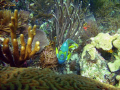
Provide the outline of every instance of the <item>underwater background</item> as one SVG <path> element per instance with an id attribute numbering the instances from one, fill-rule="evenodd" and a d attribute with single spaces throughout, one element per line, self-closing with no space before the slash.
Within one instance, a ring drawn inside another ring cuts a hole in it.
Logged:
<path id="1" fill-rule="evenodd" d="M 120 90 L 120 0 L 0 0 L 0 90 Z"/>

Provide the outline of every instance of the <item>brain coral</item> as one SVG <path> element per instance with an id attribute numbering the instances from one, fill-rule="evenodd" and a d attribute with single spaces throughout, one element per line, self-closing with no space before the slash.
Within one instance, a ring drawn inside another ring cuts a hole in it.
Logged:
<path id="1" fill-rule="evenodd" d="M 0 65 L 0 90 L 89 90 L 115 90 L 119 89 L 109 85 L 101 83 L 92 79 L 91 79 L 77 75 L 72 74 L 64 75 L 59 75 L 55 73 L 49 69 L 42 69 L 42 70 L 35 68 L 23 68 L 7 67 L 1 67 Z"/>

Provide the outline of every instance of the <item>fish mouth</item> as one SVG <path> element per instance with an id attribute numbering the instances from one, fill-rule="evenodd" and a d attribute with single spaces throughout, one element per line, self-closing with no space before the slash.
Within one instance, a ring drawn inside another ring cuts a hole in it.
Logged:
<path id="1" fill-rule="evenodd" d="M 67 60 L 64 60 L 58 59 L 58 63 L 61 64 L 62 64 Z"/>

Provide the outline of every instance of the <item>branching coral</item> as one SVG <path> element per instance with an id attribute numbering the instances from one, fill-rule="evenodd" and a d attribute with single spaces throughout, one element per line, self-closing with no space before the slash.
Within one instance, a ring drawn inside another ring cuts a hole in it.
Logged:
<path id="1" fill-rule="evenodd" d="M 63 0 L 59 2 L 60 1 L 56 0 L 55 9 L 53 13 L 53 15 L 55 19 L 54 24 L 55 24 L 54 31 L 56 31 L 56 35 L 58 48 L 67 38 L 73 39 L 72 40 L 76 41 L 80 38 L 80 34 L 82 27 L 85 16 L 88 6 L 85 11 L 85 12 L 81 10 L 83 9 L 81 8 L 82 4 L 82 1 L 77 7 L 73 5 L 73 3 L 69 1 L 63 2 Z"/>
<path id="2" fill-rule="evenodd" d="M 28 37 L 27 46 L 24 40 L 24 36 L 22 33 L 20 36 L 21 44 L 21 48 L 19 51 L 18 43 L 16 35 L 16 31 L 18 26 L 18 12 L 16 9 L 14 12 L 14 17 L 11 17 L 11 23 L 9 25 L 11 32 L 10 31 L 11 35 L 11 41 L 13 46 L 13 50 L 12 52 L 10 51 L 9 42 L 9 38 L 6 38 L 3 43 L 3 47 L 4 48 L 0 47 L 0 59 L 5 62 L 11 65 L 11 66 L 15 66 L 17 67 L 21 66 L 24 62 L 33 56 L 36 52 L 40 50 L 39 42 L 36 42 L 35 46 L 33 50 L 31 50 L 32 48 L 31 44 L 32 44 L 33 39 L 36 33 L 35 30 L 36 30 L 36 26 L 35 24 L 32 30 L 31 26 L 29 26 L 28 31 Z"/>
<path id="3" fill-rule="evenodd" d="M 11 18 L 13 15 L 13 13 L 9 10 L 0 10 L 0 33 L 1 33 L 5 32 L 10 33 L 10 29 L 9 24 L 11 22 Z M 21 31 L 21 32 L 26 29 L 27 24 L 26 26 L 27 22 L 28 23 L 29 12 L 25 11 L 20 11 L 18 15 L 18 27 L 16 27 L 20 30 L 17 31 L 17 33 Z M 22 28 L 22 29 L 21 30 L 21 28 Z"/>

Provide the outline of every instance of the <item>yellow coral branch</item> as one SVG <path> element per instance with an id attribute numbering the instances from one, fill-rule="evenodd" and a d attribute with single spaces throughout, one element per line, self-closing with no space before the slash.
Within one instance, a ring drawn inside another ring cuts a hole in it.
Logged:
<path id="1" fill-rule="evenodd" d="M 24 40 L 24 36 L 22 33 L 20 36 L 21 45 L 20 54 L 19 51 L 18 42 L 16 36 L 16 32 L 18 25 L 18 12 L 16 9 L 14 12 L 14 17 L 11 17 L 11 23 L 9 25 L 11 32 L 11 39 L 13 47 L 13 58 L 11 52 L 9 48 L 9 40 L 7 37 L 3 43 L 3 53 L 2 52 L 1 46 L 0 49 L 0 54 L 1 54 L 0 57 L 0 58 L 4 59 L 3 61 L 7 62 L 5 63 L 10 63 L 11 66 L 17 66 L 17 67 L 21 66 L 24 62 L 26 60 L 30 59 L 34 54 L 40 50 L 40 46 L 39 46 L 40 44 L 38 40 L 35 45 L 33 52 L 32 49 L 32 42 L 34 37 L 36 33 L 36 25 L 34 25 L 33 30 L 31 26 L 29 26 L 28 31 L 28 37 L 27 46 Z M 6 55 L 4 56 L 3 54 L 4 54 Z"/>
<path id="2" fill-rule="evenodd" d="M 9 38 L 6 38 L 3 43 L 3 53 L 6 57 L 7 62 L 5 63 L 10 63 L 11 66 L 15 66 L 13 60 L 12 62 L 13 58 L 9 47 Z"/>
<path id="3" fill-rule="evenodd" d="M 14 13 L 15 22 L 14 27 L 15 25 L 15 30 L 17 30 L 18 24 L 18 10 L 15 10 Z"/>
<path id="4" fill-rule="evenodd" d="M 22 33 L 20 36 L 21 46 L 24 46 L 25 48 L 26 44 L 24 40 L 24 35 Z"/>
<path id="5" fill-rule="evenodd" d="M 30 58 L 31 57 L 37 52 L 40 50 L 40 43 L 41 42 L 37 41 L 33 50 L 30 54 Z"/>

